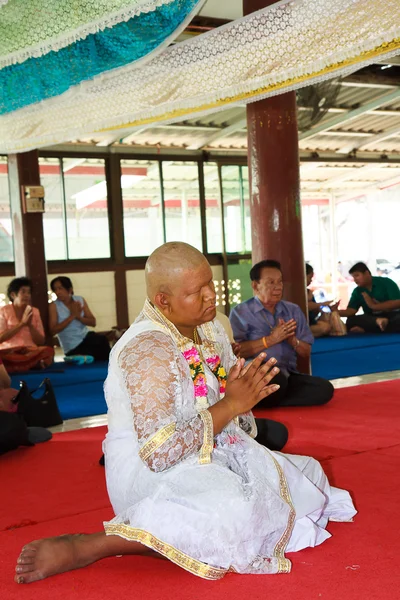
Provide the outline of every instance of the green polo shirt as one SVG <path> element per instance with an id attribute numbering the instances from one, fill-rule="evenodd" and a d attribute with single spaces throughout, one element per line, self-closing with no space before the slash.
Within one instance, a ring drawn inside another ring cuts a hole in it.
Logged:
<path id="1" fill-rule="evenodd" d="M 400 290 L 396 283 L 391 279 L 387 277 L 372 276 L 372 291 L 364 287 L 356 287 L 353 291 L 349 302 L 348 307 L 357 310 L 362 307 L 365 314 L 373 314 L 373 310 L 368 307 L 362 295 L 363 292 L 367 292 L 372 298 L 379 302 L 383 302 L 391 300 L 396 300 L 400 299 Z"/>

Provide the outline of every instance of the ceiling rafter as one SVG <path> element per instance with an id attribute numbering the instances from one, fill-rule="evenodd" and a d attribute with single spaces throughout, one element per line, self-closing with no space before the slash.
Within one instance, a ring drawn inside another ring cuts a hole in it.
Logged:
<path id="1" fill-rule="evenodd" d="M 309 139 L 332 128 L 343 124 L 364 114 L 369 111 L 398 100 L 400 97 L 400 88 L 398 88 L 381 96 L 354 109 L 349 110 L 347 113 L 334 117 L 315 126 L 304 132 L 299 135 L 299 140 Z"/>
<path id="2" fill-rule="evenodd" d="M 400 124 L 393 127 L 378 134 L 370 135 L 367 140 L 361 140 L 355 143 L 354 142 L 338 150 L 339 154 L 348 154 L 358 149 L 365 148 L 395 136 L 400 133 Z"/>

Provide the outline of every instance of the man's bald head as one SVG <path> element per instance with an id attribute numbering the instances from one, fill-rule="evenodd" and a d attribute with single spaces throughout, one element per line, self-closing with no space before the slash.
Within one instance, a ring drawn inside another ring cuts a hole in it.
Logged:
<path id="1" fill-rule="evenodd" d="M 174 287 L 179 286 L 187 275 L 187 271 L 192 271 L 208 262 L 202 253 L 192 246 L 183 242 L 168 242 L 158 248 L 151 254 L 146 263 L 145 273 L 147 294 L 151 301 L 154 301 L 155 295 L 161 292 L 169 294 L 173 293 Z"/>

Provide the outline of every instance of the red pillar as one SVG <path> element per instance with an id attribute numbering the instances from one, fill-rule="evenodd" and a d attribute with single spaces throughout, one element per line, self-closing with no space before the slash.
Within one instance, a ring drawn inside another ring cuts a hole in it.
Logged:
<path id="1" fill-rule="evenodd" d="M 305 272 L 302 240 L 298 135 L 295 91 L 251 103 L 247 107 L 248 135 L 248 153 L 250 177 L 250 198 L 252 229 L 252 252 L 253 264 L 267 258 L 277 260 L 281 263 L 285 283 L 284 298 L 299 305 L 307 315 Z M 249 14 L 275 3 L 271 0 L 243 0 L 244 14 Z M 308 364 L 301 364 L 301 371 L 309 371 Z"/>
<path id="2" fill-rule="evenodd" d="M 40 176 L 37 150 L 16 155 L 9 155 L 8 164 L 10 195 L 14 240 L 15 273 L 17 277 L 26 276 L 32 280 L 33 287 L 32 292 L 32 304 L 39 309 L 46 332 L 48 331 L 48 303 L 47 266 L 45 256 L 45 252 L 43 228 L 43 213 L 24 213 L 23 206 L 22 186 L 40 186 Z"/>

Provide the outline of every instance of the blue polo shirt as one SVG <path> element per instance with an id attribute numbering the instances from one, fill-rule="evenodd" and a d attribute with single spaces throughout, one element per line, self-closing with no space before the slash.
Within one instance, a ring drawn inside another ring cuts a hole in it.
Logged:
<path id="1" fill-rule="evenodd" d="M 277 303 L 274 314 L 267 310 L 258 298 L 254 297 L 239 305 L 232 309 L 230 316 L 230 320 L 233 331 L 235 341 L 239 342 L 256 340 L 266 336 L 270 335 L 272 329 L 279 323 L 279 319 L 286 321 L 294 318 L 297 324 L 296 336 L 299 340 L 309 344 L 313 344 L 314 339 L 305 316 L 298 305 L 282 300 Z M 266 350 L 269 358 L 273 357 L 276 358 L 278 365 L 283 373 L 297 372 L 297 356 L 296 352 L 287 341 L 283 341 Z"/>

